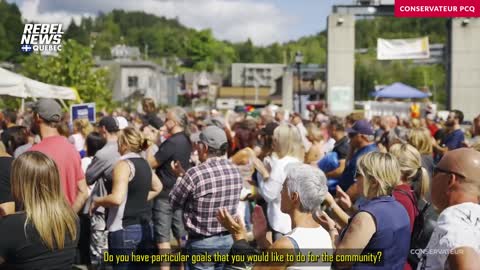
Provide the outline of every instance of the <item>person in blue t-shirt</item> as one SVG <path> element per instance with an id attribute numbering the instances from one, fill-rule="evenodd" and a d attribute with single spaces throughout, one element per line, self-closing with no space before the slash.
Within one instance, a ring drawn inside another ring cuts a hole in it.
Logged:
<path id="1" fill-rule="evenodd" d="M 451 111 L 445 124 L 445 128 L 447 132 L 446 136 L 438 143 L 437 141 L 433 140 L 433 146 L 436 153 L 436 158 L 434 159 L 438 162 L 441 158 L 446 152 L 460 148 L 464 146 L 465 137 L 460 125 L 463 121 L 464 117 L 463 111 L 458 110 Z"/>
<path id="2" fill-rule="evenodd" d="M 355 183 L 355 175 L 357 168 L 357 160 L 362 156 L 370 152 L 378 151 L 378 149 L 374 142 L 374 131 L 372 125 L 366 120 L 357 120 L 351 128 L 347 128 L 346 131 L 350 140 L 350 148 L 354 151 L 350 158 L 347 162 L 345 169 L 341 176 L 339 181 L 339 185 L 342 189 L 347 191 L 347 193 L 354 202 L 358 197 L 357 187 Z"/>

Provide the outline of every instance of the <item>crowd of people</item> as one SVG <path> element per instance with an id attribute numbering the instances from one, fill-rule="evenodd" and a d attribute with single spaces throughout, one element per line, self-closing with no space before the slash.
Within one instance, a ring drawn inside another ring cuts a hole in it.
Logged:
<path id="1" fill-rule="evenodd" d="M 256 117 L 242 111 L 188 112 L 179 106 L 159 111 L 151 99 L 145 98 L 142 113 L 115 112 L 111 114 L 98 113 L 94 124 L 85 119 L 71 120 L 54 99 L 40 99 L 22 112 L 3 110 L 0 115 L 0 269 L 72 269 L 73 264 L 85 264 L 91 269 L 139 269 L 144 266 L 130 261 L 106 266 L 104 252 L 114 255 L 149 254 L 172 254 L 178 248 L 186 255 L 219 254 L 257 254 L 266 249 L 288 254 L 323 249 L 337 255 L 366 254 L 373 251 L 383 252 L 380 264 L 338 261 L 306 266 L 297 261 L 270 265 L 227 261 L 173 263 L 166 262 L 154 267 L 162 269 L 389 269 L 459 269 L 477 269 L 480 261 L 480 115 L 475 118 L 471 126 L 464 126 L 464 116 L 460 110 L 452 110 L 447 119 L 440 119 L 435 113 L 427 112 L 422 118 L 402 119 L 392 115 L 364 119 L 362 114 L 354 113 L 342 118 L 323 112 L 312 113 L 311 119 L 304 119 L 298 114 L 266 106 Z"/>

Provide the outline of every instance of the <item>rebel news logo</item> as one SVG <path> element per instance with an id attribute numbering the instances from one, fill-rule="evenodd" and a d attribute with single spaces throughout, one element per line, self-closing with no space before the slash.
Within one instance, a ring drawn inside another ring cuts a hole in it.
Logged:
<path id="1" fill-rule="evenodd" d="M 62 24 L 25 24 L 25 25 L 21 41 L 21 51 L 25 53 L 35 52 L 48 53 L 53 53 L 61 51 L 62 47 L 61 43 L 64 32 L 62 30 Z"/>

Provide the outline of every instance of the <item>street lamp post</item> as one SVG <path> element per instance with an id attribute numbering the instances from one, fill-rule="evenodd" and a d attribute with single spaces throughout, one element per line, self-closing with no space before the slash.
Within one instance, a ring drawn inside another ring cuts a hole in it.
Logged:
<path id="1" fill-rule="evenodd" d="M 302 117 L 302 111 L 301 92 L 301 65 L 303 61 L 303 56 L 301 52 L 299 51 L 297 51 L 295 55 L 295 61 L 297 68 L 297 74 L 298 88 L 297 90 L 298 104 L 299 105 L 298 110 L 299 113 Z"/>

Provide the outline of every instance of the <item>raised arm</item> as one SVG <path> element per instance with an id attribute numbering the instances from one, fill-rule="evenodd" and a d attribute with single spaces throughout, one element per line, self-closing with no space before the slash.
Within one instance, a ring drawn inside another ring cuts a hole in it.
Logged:
<path id="1" fill-rule="evenodd" d="M 100 177 L 104 176 L 108 178 L 110 178 L 114 165 L 117 160 L 116 158 L 111 158 L 103 157 L 103 155 L 99 154 L 99 155 L 94 157 L 91 163 L 88 167 L 85 173 L 85 178 L 87 185 L 91 185 L 95 183 Z"/>
<path id="2" fill-rule="evenodd" d="M 367 245 L 373 235 L 376 231 L 376 225 L 372 216 L 372 215 L 366 212 L 361 212 L 354 216 L 352 221 L 347 230 L 342 240 L 336 245 L 336 249 L 335 254 L 346 255 L 359 255 Z M 337 266 L 338 269 L 351 269 L 352 263 L 338 264 Z"/>
<path id="3" fill-rule="evenodd" d="M 113 182 L 112 193 L 106 196 L 97 198 L 93 201 L 92 205 L 92 209 L 97 208 L 95 207 L 102 206 L 107 208 L 119 206 L 123 201 L 127 195 L 129 178 L 130 174 L 130 168 L 126 161 L 120 161 L 115 167 L 113 171 Z"/>

